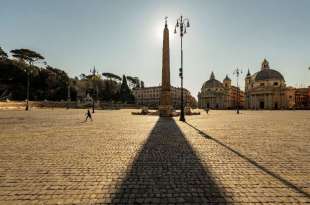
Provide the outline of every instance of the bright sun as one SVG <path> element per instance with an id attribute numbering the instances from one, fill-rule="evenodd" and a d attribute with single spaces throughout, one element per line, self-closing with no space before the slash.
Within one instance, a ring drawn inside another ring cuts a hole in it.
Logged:
<path id="1" fill-rule="evenodd" d="M 162 42 L 163 38 L 163 36 L 164 24 L 157 26 L 154 28 L 154 35 L 155 35 L 157 40 L 161 42 Z M 172 40 L 173 40 L 175 35 L 174 32 L 174 26 L 173 26 L 168 23 L 169 35 L 169 39 Z"/>

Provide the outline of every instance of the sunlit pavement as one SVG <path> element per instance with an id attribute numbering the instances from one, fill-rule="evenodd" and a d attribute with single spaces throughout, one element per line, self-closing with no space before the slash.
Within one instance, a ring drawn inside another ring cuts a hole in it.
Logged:
<path id="1" fill-rule="evenodd" d="M 153 116 L 139 116 L 130 114 L 133 110 L 113 110 L 96 111 L 93 122 L 83 122 L 85 110 L 47 109 L 34 109 L 30 112 L 20 111 L 0 111 L 0 204 L 213 204 L 305 204 L 310 202 L 310 111 L 242 111 L 239 116 L 233 111 L 211 111 L 208 115 L 202 111 L 201 116 L 186 116 L 188 123 L 181 123 L 177 119 L 161 118 Z"/>

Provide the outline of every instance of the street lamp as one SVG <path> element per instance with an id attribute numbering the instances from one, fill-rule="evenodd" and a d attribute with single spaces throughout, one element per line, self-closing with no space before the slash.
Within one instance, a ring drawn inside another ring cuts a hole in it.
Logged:
<path id="1" fill-rule="evenodd" d="M 27 72 L 27 91 L 26 102 L 26 106 L 25 110 L 28 111 L 29 109 L 29 103 L 30 87 L 30 80 L 31 68 L 34 62 L 39 63 L 44 63 L 42 64 L 47 65 L 47 62 L 45 61 L 42 62 L 30 60 L 29 63 L 29 68 Z"/>
<path id="2" fill-rule="evenodd" d="M 98 73 L 94 66 L 93 70 L 90 70 L 92 83 L 93 83 L 93 87 L 96 88 L 96 101 L 98 98 L 98 88 L 96 84 L 95 86 L 96 75 L 97 77 Z M 92 113 L 95 113 L 95 101 L 94 92 L 92 95 Z"/>
<path id="3" fill-rule="evenodd" d="M 184 107 L 183 90 L 183 51 L 182 42 L 183 36 L 187 33 L 186 28 L 190 27 L 189 19 L 187 18 L 183 18 L 182 14 L 177 20 L 177 24 L 176 22 L 174 33 L 176 34 L 177 32 L 177 28 L 181 28 L 180 29 L 179 33 L 180 31 L 181 45 L 181 66 L 179 69 L 179 76 L 181 80 L 181 106 L 180 121 L 185 122 Z"/>
<path id="4" fill-rule="evenodd" d="M 69 109 L 69 104 L 71 100 L 70 90 L 71 88 L 70 89 L 71 81 L 69 76 L 68 82 L 66 83 L 68 83 L 67 90 L 67 109 Z"/>
<path id="5" fill-rule="evenodd" d="M 239 108 L 240 104 L 239 106 L 240 100 L 240 95 L 239 80 L 239 75 L 243 73 L 243 71 L 241 69 L 237 68 L 238 69 L 234 70 L 233 74 L 236 75 L 237 79 L 237 114 L 239 114 Z"/>

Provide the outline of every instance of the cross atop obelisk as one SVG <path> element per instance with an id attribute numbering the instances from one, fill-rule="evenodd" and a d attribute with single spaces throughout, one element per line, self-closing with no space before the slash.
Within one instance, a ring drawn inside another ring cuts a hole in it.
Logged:
<path id="1" fill-rule="evenodd" d="M 169 36 L 169 32 L 167 24 L 167 18 L 169 17 L 165 17 L 165 26 L 163 34 L 163 40 L 162 61 L 162 77 L 161 92 L 160 101 L 159 112 L 160 116 L 171 116 L 172 114 L 172 104 L 171 95 L 170 74 L 170 65 Z"/>

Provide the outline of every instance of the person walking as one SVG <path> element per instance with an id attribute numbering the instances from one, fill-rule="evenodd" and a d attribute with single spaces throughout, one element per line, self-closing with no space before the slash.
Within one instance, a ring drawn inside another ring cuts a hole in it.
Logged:
<path id="1" fill-rule="evenodd" d="M 93 121 L 91 113 L 89 109 L 88 109 L 86 113 L 85 114 L 86 117 L 85 122 L 89 119 L 88 118 L 92 121 Z"/>
<path id="2" fill-rule="evenodd" d="M 209 112 L 209 106 L 207 106 L 205 110 L 208 115 Z"/>

